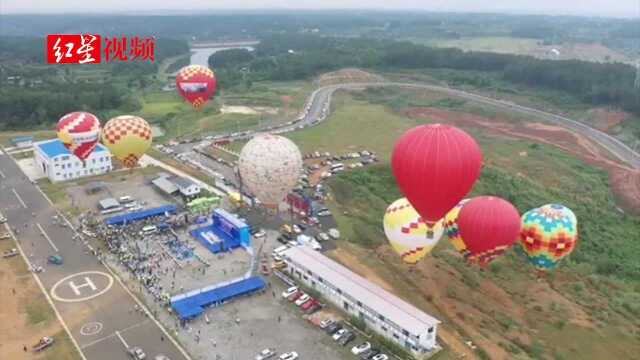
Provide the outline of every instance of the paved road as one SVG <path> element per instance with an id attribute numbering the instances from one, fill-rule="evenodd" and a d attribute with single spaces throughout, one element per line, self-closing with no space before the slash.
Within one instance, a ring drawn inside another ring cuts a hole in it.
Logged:
<path id="1" fill-rule="evenodd" d="M 81 241 L 73 238 L 74 233 L 70 228 L 53 223 L 52 218 L 57 212 L 37 187 L 28 181 L 12 159 L 0 151 L 0 210 L 5 216 L 14 232 L 19 245 L 31 265 L 41 266 L 46 270 L 35 277 L 52 300 L 55 308 L 83 355 L 83 359 L 94 360 L 124 360 L 129 358 L 126 352 L 126 346 L 141 346 L 150 358 L 161 353 L 175 360 L 189 359 L 169 338 L 152 318 L 134 310 L 137 303 L 114 275 L 93 256 Z M 63 256 L 64 264 L 60 266 L 46 264 L 46 258 L 53 253 Z"/>
<path id="2" fill-rule="evenodd" d="M 640 155 L 618 139 L 594 128 L 569 118 L 536 109 L 523 106 L 510 102 L 494 99 L 463 91 L 441 86 L 412 83 L 384 82 L 372 82 L 370 83 L 350 83 L 325 86 L 314 91 L 310 96 L 307 102 L 308 110 L 304 113 L 300 122 L 286 125 L 275 128 L 269 131 L 276 133 L 287 132 L 313 125 L 325 119 L 331 102 L 331 97 L 336 90 L 343 89 L 357 89 L 369 87 L 399 87 L 430 90 L 430 91 L 441 92 L 476 102 L 528 115 L 532 115 L 544 120 L 567 128 L 594 141 L 606 149 L 619 159 L 640 170 Z M 243 139 L 250 138 L 254 134 L 248 134 L 240 136 L 226 138 L 232 139 Z"/>

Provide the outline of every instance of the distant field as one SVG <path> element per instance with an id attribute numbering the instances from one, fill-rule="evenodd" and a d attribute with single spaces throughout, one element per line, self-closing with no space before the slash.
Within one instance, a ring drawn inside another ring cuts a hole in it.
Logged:
<path id="1" fill-rule="evenodd" d="M 466 51 L 481 51 L 535 56 L 539 58 L 556 59 L 562 60 L 569 59 L 576 59 L 588 61 L 605 62 L 625 62 L 630 63 L 633 61 L 623 54 L 608 48 L 601 44 L 574 43 L 568 43 L 549 45 L 543 45 L 541 40 L 537 39 L 516 38 L 510 37 L 471 37 L 473 38 L 451 39 L 427 39 L 411 38 L 408 40 L 421 44 L 439 47 L 452 47 L 459 48 Z M 559 55 L 552 53 L 551 49 L 555 49 L 559 51 Z"/>
<path id="2" fill-rule="evenodd" d="M 4 147 L 9 147 L 13 146 L 11 139 L 21 136 L 33 136 L 35 141 L 50 139 L 56 137 L 56 132 L 53 130 L 38 130 L 36 131 L 6 131 L 0 132 L 0 144 Z"/>

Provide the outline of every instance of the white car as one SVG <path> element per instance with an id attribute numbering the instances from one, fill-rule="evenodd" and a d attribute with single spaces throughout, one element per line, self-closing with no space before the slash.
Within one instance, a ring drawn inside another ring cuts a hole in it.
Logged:
<path id="1" fill-rule="evenodd" d="M 298 298 L 295 302 L 296 307 L 297 306 L 300 306 L 304 304 L 304 303 L 310 299 L 310 297 L 308 294 L 304 293 L 303 295 Z"/>
<path id="2" fill-rule="evenodd" d="M 343 335 L 347 333 L 348 330 L 343 328 L 343 329 L 338 330 L 332 337 L 334 341 L 338 341 Z"/>
<path id="3" fill-rule="evenodd" d="M 372 360 L 387 360 L 390 358 L 385 354 L 381 354 L 383 353 L 379 354 L 378 354 L 373 357 Z"/>
<path id="4" fill-rule="evenodd" d="M 168 356 L 161 354 L 159 354 L 154 357 L 154 360 L 171 360 Z"/>
<path id="5" fill-rule="evenodd" d="M 276 355 L 275 349 L 269 348 L 267 348 L 263 350 L 257 355 L 256 354 L 255 360 L 265 360 L 271 358 Z"/>
<path id="6" fill-rule="evenodd" d="M 319 233 L 317 237 L 319 241 L 328 241 L 330 239 L 329 235 L 323 232 L 321 233 Z"/>
<path id="7" fill-rule="evenodd" d="M 292 228 L 294 232 L 294 233 L 299 234 L 302 232 L 301 228 L 296 224 L 294 224 Z"/>
<path id="8" fill-rule="evenodd" d="M 261 238 L 265 236 L 266 236 L 266 232 L 263 230 L 261 230 L 259 231 L 252 236 L 255 238 Z"/>
<path id="9" fill-rule="evenodd" d="M 0 224 L 4 224 L 7 220 L 4 216 L 0 215 Z"/>
<path id="10" fill-rule="evenodd" d="M 146 359 L 146 355 L 143 350 L 139 347 L 133 347 L 128 350 L 129 354 L 133 359 L 138 360 L 142 360 Z"/>
<path id="11" fill-rule="evenodd" d="M 287 298 L 292 295 L 298 291 L 298 287 L 294 286 L 287 289 L 281 294 L 283 298 Z"/>
<path id="12" fill-rule="evenodd" d="M 352 354 L 357 355 L 358 355 L 370 349 L 371 349 L 371 344 L 368 342 L 366 342 L 359 345 L 355 346 L 351 349 Z"/>
<path id="13" fill-rule="evenodd" d="M 298 356 L 297 352 L 293 351 L 291 352 L 285 353 L 281 355 L 280 354 L 279 360 L 294 360 L 298 358 Z"/>

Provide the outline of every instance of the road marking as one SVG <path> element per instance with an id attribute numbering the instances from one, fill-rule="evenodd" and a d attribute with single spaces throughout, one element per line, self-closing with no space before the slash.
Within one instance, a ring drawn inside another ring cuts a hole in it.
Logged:
<path id="1" fill-rule="evenodd" d="M 49 304 L 53 310 L 58 320 L 62 325 L 65 331 L 66 331 L 74 346 L 80 355 L 82 360 L 87 360 L 87 359 L 75 338 L 73 336 L 69 328 L 65 322 L 45 288 L 38 276 L 38 275 L 32 272 L 31 273 L 39 287 L 41 291 L 45 296 Z M 6 229 L 13 239 L 22 257 L 26 264 L 30 266 L 30 263 L 21 246 L 10 227 L 6 225 Z"/>
<path id="2" fill-rule="evenodd" d="M 41 233 L 47 240 L 53 249 L 57 252 L 59 251 L 58 249 L 51 239 L 39 223 L 36 223 L 36 225 L 39 229 Z"/>
<path id="3" fill-rule="evenodd" d="M 105 337 L 100 338 L 86 344 L 82 345 L 82 348 L 85 349 L 89 347 L 93 346 L 97 344 L 113 337 L 117 335 L 113 332 L 112 334 L 104 336 Z M 136 324 L 135 324 L 123 329 L 120 329 L 119 332 L 125 332 L 129 330 L 143 325 L 148 323 L 149 321 L 150 320 L 145 320 Z"/>
<path id="4" fill-rule="evenodd" d="M 15 189 L 16 188 L 12 188 L 12 191 L 18 200 L 25 209 L 28 208 L 24 201 L 23 200 L 20 196 Z"/>
<path id="5" fill-rule="evenodd" d="M 64 277 L 54 284 L 50 290 L 52 298 L 61 302 L 71 303 L 80 302 L 92 299 L 105 293 L 111 288 L 114 282 L 113 277 L 106 273 L 98 271 L 85 271 Z M 81 294 L 80 288 L 88 287 L 96 293 L 79 298 L 69 298 L 61 296 L 57 294 L 58 287 L 64 283 L 66 283 L 77 296 Z M 98 290 L 94 283 L 90 279 L 88 276 L 84 276 L 84 283 L 77 285 L 73 282 L 68 280 L 82 275 L 99 275 L 107 278 L 108 282 L 104 289 Z"/>
<path id="6" fill-rule="evenodd" d="M 0 170 L 0 177 L 4 179 L 5 178 L 6 178 L 5 174 Z"/>
<path id="7" fill-rule="evenodd" d="M 54 205 L 52 201 L 49 198 L 42 190 L 38 185 L 35 185 L 35 186 L 38 190 L 48 202 L 49 204 L 53 206 Z"/>
<path id="8" fill-rule="evenodd" d="M 103 328 L 103 324 L 100 322 L 90 322 L 83 325 L 80 330 L 80 334 L 86 336 L 92 336 L 97 334 L 101 332 Z"/>
<path id="9" fill-rule="evenodd" d="M 123 344 L 128 350 L 129 346 L 126 342 L 122 336 L 121 336 L 119 331 L 116 331 L 115 333 L 116 335 Z"/>

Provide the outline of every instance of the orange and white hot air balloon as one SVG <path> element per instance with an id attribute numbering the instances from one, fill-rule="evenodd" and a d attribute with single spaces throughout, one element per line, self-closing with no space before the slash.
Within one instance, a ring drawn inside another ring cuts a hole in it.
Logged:
<path id="1" fill-rule="evenodd" d="M 100 122 L 96 116 L 87 112 L 72 112 L 61 117 L 57 125 L 57 135 L 59 139 L 68 150 L 83 161 L 94 151 L 100 139 Z"/>
<path id="2" fill-rule="evenodd" d="M 121 161 L 125 167 L 132 168 L 136 166 L 140 158 L 148 149 L 152 142 L 152 131 L 150 126 L 145 120 L 140 117 L 131 115 L 123 115 L 111 119 L 106 123 L 103 130 L 102 139 L 103 143 L 117 159 Z"/>

